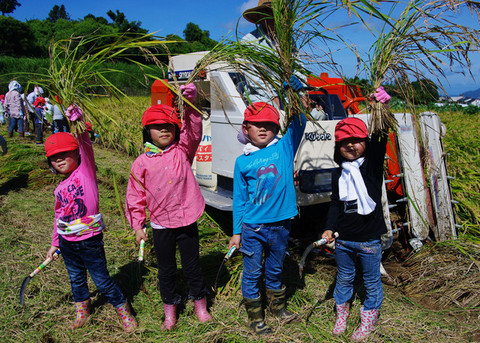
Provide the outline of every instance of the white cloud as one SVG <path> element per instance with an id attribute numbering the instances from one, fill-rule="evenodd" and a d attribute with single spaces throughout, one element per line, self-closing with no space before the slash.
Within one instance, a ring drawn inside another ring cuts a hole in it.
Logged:
<path id="1" fill-rule="evenodd" d="M 256 7 L 258 5 L 258 1 L 256 0 L 249 0 L 247 1 L 242 3 L 242 5 L 238 8 L 240 9 L 240 13 L 242 13 L 246 10 L 250 8 Z"/>

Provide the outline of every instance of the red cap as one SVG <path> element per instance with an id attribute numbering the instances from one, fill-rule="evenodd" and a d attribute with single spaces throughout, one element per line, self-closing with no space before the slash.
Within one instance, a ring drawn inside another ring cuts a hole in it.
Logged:
<path id="1" fill-rule="evenodd" d="M 34 102 L 33 106 L 36 107 L 40 105 L 41 104 L 45 104 L 45 99 L 43 97 L 37 96 Z"/>
<path id="2" fill-rule="evenodd" d="M 351 137 L 360 138 L 366 138 L 368 135 L 368 131 L 365 123 L 361 119 L 353 117 L 348 117 L 338 122 L 335 128 L 335 143 Z"/>
<path id="3" fill-rule="evenodd" d="M 0 97 L 1 100 L 4 100 L 5 96 L 6 95 L 1 94 Z"/>
<path id="4" fill-rule="evenodd" d="M 275 107 L 271 105 L 264 102 L 255 102 L 247 107 L 244 113 L 244 121 L 253 122 L 272 122 L 280 126 L 279 121 L 279 114 Z"/>
<path id="5" fill-rule="evenodd" d="M 71 151 L 78 149 L 79 145 L 77 140 L 74 136 L 69 133 L 64 132 L 60 132 L 52 135 L 47 138 L 45 142 L 45 146 L 46 156 L 48 157 L 62 152 Z"/>
<path id="6" fill-rule="evenodd" d="M 85 126 L 87 130 L 88 131 L 92 131 L 93 127 L 92 129 L 92 124 L 89 122 L 85 122 Z"/>
<path id="7" fill-rule="evenodd" d="M 172 124 L 179 125 L 178 113 L 170 106 L 162 104 L 154 105 L 148 108 L 144 113 L 142 117 L 142 124 L 144 127 L 148 125 L 155 124 L 159 124 L 168 123 Z"/>

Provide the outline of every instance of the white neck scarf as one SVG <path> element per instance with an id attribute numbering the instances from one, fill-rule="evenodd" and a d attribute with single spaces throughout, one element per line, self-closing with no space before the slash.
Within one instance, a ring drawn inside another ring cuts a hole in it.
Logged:
<path id="1" fill-rule="evenodd" d="M 370 213 L 375 209 L 376 204 L 370 197 L 367 190 L 359 168 L 363 163 L 365 159 L 363 156 L 351 162 L 342 162 L 342 172 L 339 181 L 339 194 L 340 200 L 345 201 L 357 200 L 357 214 L 366 215 Z"/>
<path id="2" fill-rule="evenodd" d="M 243 151 L 245 155 L 248 155 L 253 152 L 260 150 L 261 149 L 251 143 L 247 143 L 244 148 Z M 268 147 L 278 142 L 279 138 L 277 137 L 276 137 L 266 146 Z"/>

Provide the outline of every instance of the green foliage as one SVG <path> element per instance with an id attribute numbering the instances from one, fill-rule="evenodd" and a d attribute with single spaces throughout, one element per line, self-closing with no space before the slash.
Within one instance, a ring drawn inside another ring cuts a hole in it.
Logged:
<path id="1" fill-rule="evenodd" d="M 113 26 L 117 28 L 120 32 L 130 34 L 146 34 L 148 31 L 142 28 L 141 27 L 141 21 L 128 21 L 124 13 L 116 9 L 116 13 L 110 10 L 106 14 L 113 20 Z"/>
<path id="2" fill-rule="evenodd" d="M 70 20 L 70 16 L 66 11 L 65 6 L 62 4 L 61 6 L 55 5 L 54 6 L 50 12 L 49 12 L 47 20 L 48 20 L 54 23 L 60 19 Z"/>
<path id="3" fill-rule="evenodd" d="M 15 9 L 22 5 L 16 0 L 0 0 L 0 11 L 4 17 L 5 13 L 6 14 L 14 12 Z M 3 33 L 3 31 L 0 31 L 1 32 Z"/>
<path id="4" fill-rule="evenodd" d="M 192 43 L 197 43 L 197 47 L 195 47 L 193 51 L 201 51 L 195 49 L 209 50 L 213 48 L 217 43 L 216 41 L 212 40 L 209 36 L 209 31 L 203 30 L 196 24 L 189 22 L 186 26 L 185 30 L 183 32 L 186 41 Z"/>
<path id="5" fill-rule="evenodd" d="M 0 16 L 0 54 L 14 56 L 33 56 L 35 52 L 34 46 L 35 38 L 31 29 L 28 24 L 22 22 L 10 17 Z"/>
<path id="6" fill-rule="evenodd" d="M 6 56 L 0 56 L 0 93 L 4 94 L 8 89 L 8 83 L 15 78 L 23 87 L 25 89 L 29 81 L 34 81 L 27 75 L 31 75 L 37 72 L 47 71 L 49 64 L 49 59 L 30 58 L 24 57 L 19 58 Z"/>
<path id="7" fill-rule="evenodd" d="M 437 100 L 439 96 L 438 88 L 436 84 L 432 80 L 426 79 L 420 79 L 411 83 L 413 94 L 413 101 L 415 105 L 422 104 L 427 104 L 433 102 Z"/>

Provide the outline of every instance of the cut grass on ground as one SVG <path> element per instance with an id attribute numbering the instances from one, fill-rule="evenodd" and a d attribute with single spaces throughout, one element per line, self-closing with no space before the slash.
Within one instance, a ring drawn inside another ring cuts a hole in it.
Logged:
<path id="1" fill-rule="evenodd" d="M 267 322 L 274 328 L 274 334 L 259 340 L 246 326 L 246 313 L 241 303 L 241 294 L 238 281 L 241 273 L 241 257 L 237 255 L 228 262 L 219 282 L 219 293 L 216 298 L 209 296 L 210 309 L 214 319 L 211 323 L 201 324 L 196 320 L 191 303 L 187 303 L 181 311 L 177 328 L 170 332 L 161 332 L 160 325 L 163 319 L 162 302 L 156 286 L 156 263 L 151 243 L 147 244 L 142 286 L 138 277 L 139 269 L 135 259 L 138 251 L 131 229 L 125 227 L 121 212 L 129 170 L 133 159 L 95 145 L 99 182 L 101 211 L 105 218 L 108 230 L 105 234 L 105 247 L 110 273 L 121 286 L 132 303 L 141 327 L 132 334 L 124 334 L 114 309 L 95 291 L 95 287 L 90 280 L 94 309 L 90 320 L 86 326 L 75 331 L 66 330 L 74 316 L 74 307 L 67 273 L 61 258 L 53 263 L 31 280 L 26 293 L 25 308 L 21 308 L 18 302 L 19 290 L 22 280 L 42 262 L 50 245 L 53 216 L 53 191 L 61 177 L 50 174 L 43 154 L 43 147 L 35 145 L 33 139 L 16 137 L 8 139 L 9 153 L 0 157 L 0 252 L 1 266 L 0 296 L 3 300 L 0 310 L 0 327 L 3 342 L 259 342 L 346 342 L 359 322 L 358 310 L 364 293 L 361 287 L 356 288 L 352 314 L 349 319 L 347 333 L 339 338 L 331 335 L 335 315 L 333 311 L 334 301 L 332 297 L 336 269 L 334 260 L 313 254 L 309 260 L 304 281 L 298 278 L 298 255 L 294 250 L 286 260 L 285 271 L 289 309 L 299 313 L 303 320 L 299 323 L 284 326 L 267 313 Z M 460 307 L 453 304 L 431 307 L 415 294 L 404 295 L 405 284 L 396 287 L 384 285 L 385 299 L 377 329 L 369 342 L 439 342 L 450 341 L 463 342 L 480 341 L 478 322 L 480 311 L 478 307 Z M 227 247 L 229 227 L 220 227 L 217 223 L 229 222 L 218 220 L 218 212 L 208 210 L 199 221 L 201 246 L 201 264 L 208 283 L 212 286 L 217 271 Z M 408 273 L 408 269 L 395 261 L 386 263 L 387 270 L 399 275 L 397 267 Z M 184 295 L 187 289 L 180 269 L 177 277 L 179 291 Z M 479 270 L 474 266 L 467 271 L 478 278 Z M 6 127 L 0 127 L 0 134 L 6 135 Z M 120 194 L 116 194 L 113 177 Z M 448 248 L 441 253 L 448 254 Z"/>

